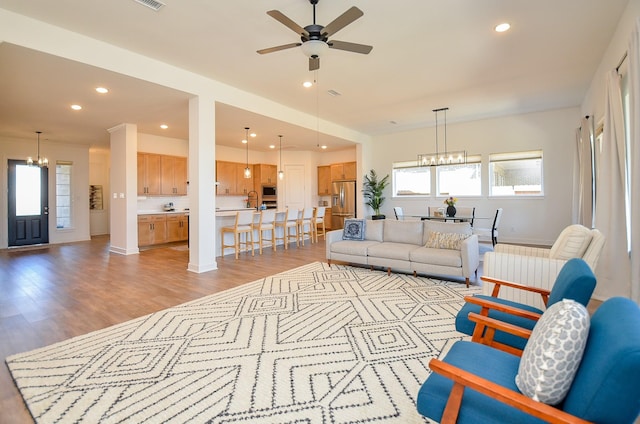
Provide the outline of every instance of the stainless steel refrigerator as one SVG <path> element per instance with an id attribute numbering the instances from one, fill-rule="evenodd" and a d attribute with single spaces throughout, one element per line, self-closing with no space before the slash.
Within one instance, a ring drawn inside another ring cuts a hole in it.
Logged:
<path id="1" fill-rule="evenodd" d="M 332 229 L 342 229 L 344 226 L 344 220 L 347 218 L 354 218 L 356 215 L 356 181 L 341 181 L 332 183 Z"/>

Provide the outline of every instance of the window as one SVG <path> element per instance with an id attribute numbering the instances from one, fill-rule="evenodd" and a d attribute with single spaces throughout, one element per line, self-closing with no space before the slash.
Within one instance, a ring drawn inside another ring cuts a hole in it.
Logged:
<path id="1" fill-rule="evenodd" d="M 71 228 L 72 224 L 72 218 L 71 214 L 72 210 L 71 193 L 72 162 L 66 162 L 58 161 L 56 164 L 56 224 L 57 229 Z"/>
<path id="2" fill-rule="evenodd" d="M 490 187 L 490 196 L 538 196 L 543 195 L 542 174 L 542 150 L 537 151 L 517 152 L 509 153 L 491 154 L 489 165 Z"/>
<path id="3" fill-rule="evenodd" d="M 623 105 L 624 135 L 625 135 L 625 167 L 624 171 L 625 177 L 625 215 L 627 234 L 627 251 L 631 253 L 631 241 L 632 237 L 631 232 L 631 170 L 631 117 L 631 104 L 628 65 L 628 61 L 624 59 L 617 71 L 621 76 L 621 94 Z"/>
<path id="4" fill-rule="evenodd" d="M 425 196 L 430 195 L 431 179 L 431 172 L 430 167 L 418 167 L 414 160 L 409 162 L 397 162 L 393 163 L 392 179 L 393 197 L 400 197 Z"/>
<path id="5" fill-rule="evenodd" d="M 438 196 L 481 196 L 481 156 L 467 156 L 467 164 L 442 165 L 435 168 L 436 172 L 437 190 Z"/>

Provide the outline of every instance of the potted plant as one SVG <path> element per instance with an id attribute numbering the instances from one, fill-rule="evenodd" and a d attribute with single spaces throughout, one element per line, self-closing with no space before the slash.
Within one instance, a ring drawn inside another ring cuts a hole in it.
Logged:
<path id="1" fill-rule="evenodd" d="M 383 179 L 378 179 L 378 176 L 375 170 L 371 169 L 368 175 L 365 175 L 363 185 L 363 191 L 366 202 L 364 203 L 373 209 L 374 213 L 371 219 L 385 219 L 385 215 L 380 214 L 380 209 L 385 199 L 383 195 L 383 190 L 387 187 L 389 175 L 387 174 Z"/>

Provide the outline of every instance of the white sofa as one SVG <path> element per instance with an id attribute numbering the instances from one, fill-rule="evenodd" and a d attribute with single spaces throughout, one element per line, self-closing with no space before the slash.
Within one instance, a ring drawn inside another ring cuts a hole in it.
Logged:
<path id="1" fill-rule="evenodd" d="M 470 223 L 449 223 L 430 221 L 402 221 L 386 219 L 387 220 L 365 220 L 364 240 L 343 240 L 343 230 L 335 230 L 327 233 L 326 244 L 326 257 L 330 264 L 332 260 L 384 268 L 389 274 L 392 270 L 414 274 L 441 275 L 464 277 L 468 287 L 471 274 L 475 274 L 479 266 L 478 237 L 472 234 Z M 426 247 L 427 244 L 439 247 Z"/>
<path id="2" fill-rule="evenodd" d="M 485 253 L 483 263 L 483 275 L 535 287 L 551 290 L 558 274 L 568 260 L 575 257 L 584 259 L 594 273 L 605 242 L 605 236 L 596 229 L 590 229 L 578 224 L 566 227 L 560 234 L 551 248 L 542 248 L 503 244 L 498 244 L 494 247 L 494 251 Z M 538 294 L 502 287 L 498 297 L 529 305 L 544 310 L 544 306 Z M 483 291 L 484 295 L 491 295 L 494 285 L 490 283 L 483 283 Z"/>

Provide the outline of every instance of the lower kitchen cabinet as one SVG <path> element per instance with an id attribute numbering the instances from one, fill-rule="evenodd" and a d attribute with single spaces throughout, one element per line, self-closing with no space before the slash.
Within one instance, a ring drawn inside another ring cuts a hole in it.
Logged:
<path id="1" fill-rule="evenodd" d="M 189 231 L 188 224 L 188 216 L 185 214 L 170 214 L 166 216 L 167 228 L 167 242 L 171 242 L 182 241 L 188 240 L 188 235 Z"/>
<path id="2" fill-rule="evenodd" d="M 175 213 L 177 214 L 160 214 L 138 215 L 138 243 L 139 247 L 154 245 L 171 242 L 184 241 L 188 240 L 188 214 Z"/>

